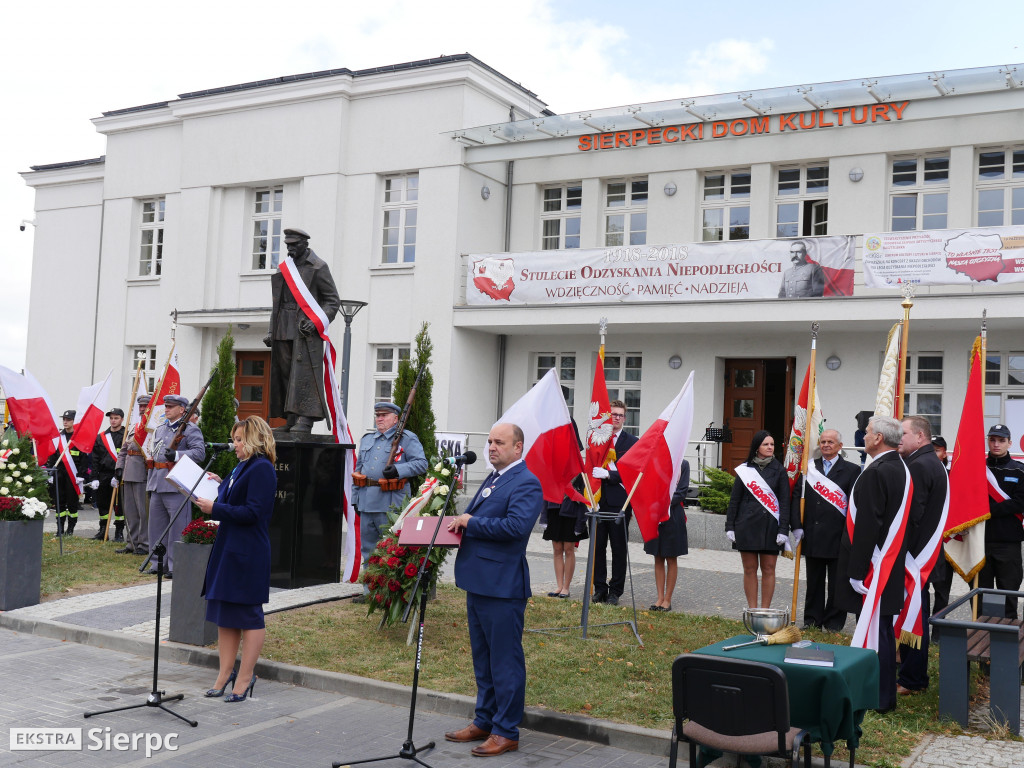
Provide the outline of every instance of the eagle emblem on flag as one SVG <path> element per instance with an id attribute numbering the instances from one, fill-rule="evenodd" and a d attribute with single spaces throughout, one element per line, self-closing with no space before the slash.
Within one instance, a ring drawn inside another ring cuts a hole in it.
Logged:
<path id="1" fill-rule="evenodd" d="M 606 444 L 612 436 L 613 432 L 613 426 L 610 422 L 610 413 L 600 414 L 600 404 L 596 401 L 592 401 L 590 405 L 589 414 L 589 422 L 587 432 L 587 440 L 590 445 L 599 446 Z"/>

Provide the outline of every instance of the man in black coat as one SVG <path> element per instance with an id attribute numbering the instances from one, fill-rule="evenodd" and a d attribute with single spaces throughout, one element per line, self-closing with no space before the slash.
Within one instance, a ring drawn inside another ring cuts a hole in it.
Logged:
<path id="1" fill-rule="evenodd" d="M 595 536 L 594 589 L 594 602 L 606 602 L 616 606 L 624 590 L 628 549 L 628 528 L 631 518 L 631 509 L 627 509 L 622 518 L 615 520 L 599 520 L 596 525 Z M 628 496 L 628 490 L 622 486 L 619 473 L 610 466 L 609 468 L 594 467 L 592 477 L 601 480 L 601 497 L 598 509 L 604 513 L 620 512 Z M 622 429 L 627 409 L 622 400 L 613 400 L 610 404 L 613 432 L 612 439 L 617 462 L 639 439 Z M 611 582 L 607 581 L 606 548 L 610 540 L 612 553 L 612 571 Z"/>
<path id="2" fill-rule="evenodd" d="M 944 516 L 947 508 L 948 480 L 947 474 L 932 445 L 930 421 L 920 416 L 909 416 L 902 420 L 903 437 L 898 451 L 909 467 L 913 485 L 912 503 L 905 536 L 910 557 L 921 559 L 922 552 L 929 548 L 941 557 L 941 529 L 935 541 L 936 532 L 944 522 Z M 901 660 L 897 682 L 897 694 L 904 695 L 925 690 L 930 682 L 927 669 L 929 640 L 929 600 L 927 574 L 921 574 L 921 607 L 922 635 L 920 648 L 905 644 L 900 645 Z M 926 552 L 925 559 L 936 559 Z"/>
<path id="3" fill-rule="evenodd" d="M 863 641 L 865 647 L 877 646 L 879 665 L 879 712 L 886 712 L 896 707 L 896 645 L 893 624 L 903 605 L 906 546 L 903 529 L 906 519 L 905 506 L 908 494 L 909 472 L 897 450 L 902 438 L 902 429 L 899 421 L 886 417 L 873 417 L 869 422 L 865 437 L 865 450 L 872 459 L 853 487 L 849 514 L 854 515 L 852 539 L 849 534 L 842 537 L 838 567 L 838 573 L 846 575 L 848 581 L 837 585 L 836 600 L 840 607 L 859 616 L 866 607 L 869 611 L 858 623 L 859 631 L 863 620 L 872 618 L 864 598 L 870 593 L 864 582 L 870 572 L 873 584 L 881 577 L 871 562 L 875 547 L 891 556 L 894 566 L 884 581 L 877 610 L 877 638 L 860 638 L 855 631 L 854 642 Z M 888 549 L 884 548 L 890 529 L 894 524 L 899 526 Z"/>
<path id="4" fill-rule="evenodd" d="M 986 564 L 979 574 L 979 586 L 1016 591 L 1020 589 L 1024 572 L 1022 561 L 1021 543 L 1024 538 L 1022 519 L 1024 515 L 1024 464 L 1011 458 L 1009 454 L 1011 435 L 1009 428 L 1001 423 L 990 428 L 988 435 L 989 454 L 986 463 L 1005 499 L 997 500 L 989 493 L 990 519 L 986 522 L 985 535 Z M 1006 597 L 1006 617 L 1017 619 L 1017 599 Z"/>
<path id="5" fill-rule="evenodd" d="M 98 541 L 106 538 L 123 543 L 124 520 L 121 499 L 116 499 L 113 503 L 115 530 L 111 535 L 107 531 L 114 487 L 111 482 L 115 476 L 117 458 L 125 436 L 125 428 L 123 424 L 124 410 L 115 407 L 105 414 L 109 421 L 109 427 L 96 438 L 91 456 L 94 478 L 91 485 L 96 494 L 100 525 L 95 537 Z"/>
<path id="6" fill-rule="evenodd" d="M 860 465 L 846 460 L 842 453 L 842 437 L 837 430 L 829 429 L 822 432 L 818 442 L 821 458 L 814 460 L 814 472 L 808 472 L 803 522 L 800 517 L 800 504 L 804 489 L 803 476 L 798 476 L 794 485 L 791 504 L 791 528 L 798 541 L 802 538 L 802 550 L 806 566 L 806 588 L 804 614 L 804 628 L 815 627 L 837 632 L 846 624 L 847 614 L 835 601 L 838 559 L 841 540 L 845 533 L 847 507 L 850 493 L 861 471 Z"/>

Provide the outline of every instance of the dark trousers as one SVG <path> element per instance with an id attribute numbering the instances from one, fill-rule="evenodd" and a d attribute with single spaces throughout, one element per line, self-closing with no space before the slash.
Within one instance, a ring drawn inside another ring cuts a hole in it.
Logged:
<path id="1" fill-rule="evenodd" d="M 621 521 L 609 520 L 600 520 L 596 522 L 595 541 L 594 590 L 595 595 L 608 595 L 621 596 L 624 591 L 628 552 L 627 544 L 628 530 L 631 514 L 627 513 Z M 612 565 L 610 583 L 607 579 L 607 554 L 606 549 L 609 541 L 611 545 Z"/>
<path id="2" fill-rule="evenodd" d="M 940 549 L 939 556 L 933 569 L 928 582 L 934 592 L 934 607 L 932 611 L 933 615 L 948 606 L 954 570 L 945 558 L 944 550 Z"/>
<path id="3" fill-rule="evenodd" d="M 99 477 L 99 486 L 95 492 L 97 501 L 97 506 L 99 513 L 99 520 L 106 521 L 109 515 L 111 499 L 113 495 L 114 490 L 110 485 L 110 477 Z M 119 493 L 113 507 L 115 522 L 123 522 L 122 505 Z"/>
<path id="4" fill-rule="evenodd" d="M 847 621 L 847 612 L 835 606 L 837 558 L 821 558 L 807 556 L 805 560 L 806 570 L 806 577 L 804 619 L 805 623 L 832 631 L 840 631 Z"/>
<path id="5" fill-rule="evenodd" d="M 980 587 L 1015 591 L 1019 590 L 1024 576 L 1024 566 L 1022 562 L 1021 541 L 1013 542 L 985 542 L 986 564 L 979 574 L 978 581 Z M 1006 597 L 1006 617 L 1013 619 L 1017 619 L 1017 599 Z"/>
<path id="6" fill-rule="evenodd" d="M 879 616 L 878 633 L 879 688 L 879 710 L 886 710 L 895 706 L 897 697 L 896 691 L 897 681 L 896 642 L 893 624 L 895 615 L 884 615 Z"/>
<path id="7" fill-rule="evenodd" d="M 922 632 L 921 647 L 917 648 L 906 644 L 900 644 L 900 655 L 901 659 L 897 681 L 899 685 L 910 690 L 923 690 L 929 686 L 928 665 L 929 633 L 929 619 L 930 615 L 928 587 L 927 583 L 921 591 Z"/>
<path id="8" fill-rule="evenodd" d="M 524 714 L 526 681 L 525 658 L 522 643 L 526 599 L 494 598 L 467 592 L 467 615 L 474 671 L 477 685 L 477 696 L 474 723 L 483 730 L 517 741 L 519 737 L 518 726 Z"/>

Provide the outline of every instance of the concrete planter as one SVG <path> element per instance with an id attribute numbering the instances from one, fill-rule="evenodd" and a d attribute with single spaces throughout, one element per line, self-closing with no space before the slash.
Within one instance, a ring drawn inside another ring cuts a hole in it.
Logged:
<path id="1" fill-rule="evenodd" d="M 191 544 L 177 541 L 172 544 L 174 548 L 174 575 L 172 583 L 170 624 L 168 637 L 171 641 L 201 646 L 209 645 L 215 642 L 217 637 L 217 625 L 205 620 L 206 600 L 201 594 L 210 555 L 213 547 L 209 544 Z"/>
<path id="2" fill-rule="evenodd" d="M 38 604 L 40 599 L 43 523 L 42 518 L 33 520 L 13 521 L 0 521 L 0 610 L 6 611 Z"/>

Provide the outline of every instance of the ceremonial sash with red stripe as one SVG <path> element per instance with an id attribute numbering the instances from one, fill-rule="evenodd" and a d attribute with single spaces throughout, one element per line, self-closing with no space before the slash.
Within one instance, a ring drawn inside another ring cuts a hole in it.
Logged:
<path id="1" fill-rule="evenodd" d="M 868 593 L 864 598 L 863 606 L 851 643 L 852 647 L 869 648 L 878 652 L 879 611 L 882 594 L 898 558 L 901 543 L 904 536 L 912 495 L 913 483 L 907 466 L 901 461 L 905 474 L 905 484 L 898 512 L 888 529 L 886 538 L 880 550 L 876 544 L 871 559 L 871 564 L 863 584 L 868 588 Z M 852 543 L 857 512 L 855 493 L 851 492 L 847 520 L 847 533 Z M 858 480 L 864 477 L 863 473 Z"/>
<path id="2" fill-rule="evenodd" d="M 896 629 L 899 634 L 900 642 L 919 647 L 923 636 L 923 624 L 921 612 L 922 605 L 921 600 L 922 588 L 927 582 L 937 560 L 940 550 L 940 545 L 949 510 L 949 481 L 946 475 L 944 503 L 940 521 L 920 553 L 915 558 L 908 550 L 906 554 L 905 587 L 905 595 L 904 604 L 896 623 Z"/>
<path id="3" fill-rule="evenodd" d="M 323 365 L 323 377 L 320 383 L 328 411 L 327 422 L 336 443 L 354 443 L 341 403 L 340 390 L 336 378 L 336 351 L 327 333 L 329 320 L 303 280 L 292 258 L 287 256 L 279 263 L 279 270 L 294 299 L 308 320 L 315 326 L 324 346 Z M 346 522 L 348 526 L 348 535 L 344 538 L 345 544 L 343 578 L 351 583 L 357 581 L 360 568 L 360 554 L 359 517 L 354 508 L 351 476 L 355 466 L 354 451 L 348 450 L 345 454 L 344 489 Z"/>
<path id="4" fill-rule="evenodd" d="M 112 435 L 108 432 L 103 432 L 101 436 L 102 443 L 105 448 L 112 459 L 116 462 L 118 455 L 118 450 L 113 440 Z"/>
<path id="5" fill-rule="evenodd" d="M 777 523 L 780 521 L 780 504 L 774 492 L 757 470 L 744 463 L 736 467 L 734 471 L 744 484 L 747 489 L 769 514 L 773 516 Z"/>
<path id="6" fill-rule="evenodd" d="M 819 496 L 842 515 L 846 516 L 849 502 L 847 494 L 839 486 L 818 470 L 813 464 L 809 464 L 807 474 L 807 483 Z"/>
<path id="7" fill-rule="evenodd" d="M 988 493 L 989 497 L 998 503 L 1010 499 L 1009 495 L 1000 487 L 994 474 L 989 467 L 986 466 L 986 474 Z M 1024 513 L 1014 513 L 1018 520 L 1024 523 Z"/>

